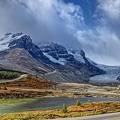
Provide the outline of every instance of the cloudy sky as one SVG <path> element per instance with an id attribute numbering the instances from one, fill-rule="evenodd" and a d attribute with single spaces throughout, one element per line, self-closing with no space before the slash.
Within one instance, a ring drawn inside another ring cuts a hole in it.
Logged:
<path id="1" fill-rule="evenodd" d="M 0 0 L 0 35 L 1 37 L 6 33 L 10 32 L 14 33 L 18 32 L 22 32 L 30 35 L 34 42 L 37 43 L 48 41 L 57 42 L 65 45 L 71 47 L 77 47 L 81 48 L 86 52 L 86 56 L 90 58 L 98 63 L 110 65 L 120 65 L 120 54 L 119 56 L 120 47 L 120 0 Z"/>

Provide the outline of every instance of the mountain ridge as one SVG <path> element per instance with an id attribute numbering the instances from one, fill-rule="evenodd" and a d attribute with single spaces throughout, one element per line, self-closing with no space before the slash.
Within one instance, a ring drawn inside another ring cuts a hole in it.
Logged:
<path id="1" fill-rule="evenodd" d="M 49 77 L 53 77 L 54 80 L 53 80 L 54 82 L 58 78 L 57 76 L 60 76 L 61 80 L 58 81 L 61 82 L 65 82 L 63 81 L 70 82 L 83 82 L 81 83 L 87 82 L 89 81 L 89 77 L 96 75 L 103 74 L 105 73 L 105 71 L 97 67 L 89 62 L 86 57 L 84 52 L 81 48 L 78 50 L 69 49 L 69 50 L 62 45 L 55 43 L 45 44 L 47 45 L 41 44 L 37 45 L 33 43 L 31 37 L 25 34 L 21 33 L 11 34 L 13 33 L 8 33 L 1 39 L 0 40 L 0 45 L 2 46 L 0 52 L 0 62 L 5 60 L 7 61 L 14 66 L 14 64 L 20 67 L 25 71 L 28 73 L 36 75 L 41 76 L 49 80 Z M 54 72 L 54 74 L 46 74 L 50 72 L 52 73 L 56 70 L 58 72 Z M 10 67 L 9 64 L 8 67 Z M 54 78 L 55 75 L 56 77 Z"/>

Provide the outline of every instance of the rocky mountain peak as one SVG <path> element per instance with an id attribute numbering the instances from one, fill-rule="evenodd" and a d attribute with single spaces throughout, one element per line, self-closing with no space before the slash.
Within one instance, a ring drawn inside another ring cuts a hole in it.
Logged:
<path id="1" fill-rule="evenodd" d="M 0 47 L 0 52 L 2 55 L 6 54 L 10 51 L 17 48 L 22 48 L 28 51 L 34 58 L 39 59 L 43 58 L 44 60 L 44 56 L 41 50 L 38 46 L 33 43 L 31 37 L 25 34 L 21 33 L 11 34 L 12 33 L 8 33 L 4 35 L 6 36 L 1 39 L 0 40 L 0 45 L 1 49 Z"/>
<path id="2" fill-rule="evenodd" d="M 0 51 L 3 51 L 8 50 L 15 46 L 16 46 L 16 42 L 14 41 L 18 41 L 23 38 L 28 38 L 29 41 L 30 39 L 31 38 L 26 35 L 22 33 L 18 33 L 14 34 L 10 33 L 7 33 L 7 35 L 6 33 L 4 37 L 0 39 Z M 32 42 L 32 41 L 31 40 L 31 42 Z"/>
<path id="3" fill-rule="evenodd" d="M 55 63 L 60 63 L 58 64 L 64 65 L 69 62 L 73 60 L 74 59 L 73 55 L 69 54 L 66 48 L 63 46 L 56 43 L 47 43 L 49 44 L 45 43 L 47 44 L 40 44 L 39 46 L 45 56 L 49 58 L 49 60 L 50 60 Z"/>
<path id="4" fill-rule="evenodd" d="M 12 40 L 13 41 L 9 42 L 9 46 L 8 47 L 12 49 L 13 48 L 17 48 L 15 47 L 22 48 L 26 48 L 26 49 L 30 47 L 31 47 L 32 43 L 32 38 L 31 40 L 30 36 L 20 33 L 16 33 L 18 34 L 13 34 L 12 36 Z"/>
<path id="5" fill-rule="evenodd" d="M 47 52 L 51 50 L 52 51 L 56 51 L 58 53 L 66 53 L 67 54 L 68 53 L 65 47 L 59 44 L 51 42 L 50 42 L 43 44 L 39 44 L 39 46 L 42 50 L 43 52 Z"/>

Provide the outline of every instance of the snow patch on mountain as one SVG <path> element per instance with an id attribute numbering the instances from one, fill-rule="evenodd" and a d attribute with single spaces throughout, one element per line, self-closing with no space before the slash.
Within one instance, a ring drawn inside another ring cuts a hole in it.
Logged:
<path id="1" fill-rule="evenodd" d="M 22 33 L 17 33 L 12 35 L 12 39 L 16 39 L 15 40 L 19 39 L 24 36 L 26 35 Z"/>
<path id="2" fill-rule="evenodd" d="M 24 36 L 26 34 L 20 33 L 15 34 L 9 33 L 7 33 L 7 35 L 6 33 L 4 37 L 0 39 L 0 51 L 3 51 L 11 48 L 9 48 L 9 43 L 14 40 L 16 40 Z"/>
<path id="3" fill-rule="evenodd" d="M 3 50 L 9 49 L 9 43 L 12 39 L 12 34 L 6 34 L 5 37 L 0 39 L 0 51 L 5 51 Z"/>
<path id="4" fill-rule="evenodd" d="M 66 61 L 64 58 L 59 58 L 58 60 L 54 58 L 50 55 L 47 53 L 43 52 L 44 55 L 48 58 L 49 58 L 49 60 L 55 63 L 58 63 L 62 65 L 65 65 Z"/>
<path id="5" fill-rule="evenodd" d="M 78 61 L 82 63 L 85 63 L 85 61 L 83 57 L 80 52 L 74 50 L 74 52 L 73 52 L 70 50 L 68 50 L 68 53 L 74 56 L 74 58 Z"/>
<path id="6" fill-rule="evenodd" d="M 61 65 L 65 65 L 68 61 L 69 63 L 69 61 L 73 56 L 74 55 L 69 54 L 65 47 L 56 43 L 48 42 L 49 43 L 45 43 L 39 44 L 39 46 L 45 56 L 49 58 L 49 60 L 55 63 L 59 63 Z"/>

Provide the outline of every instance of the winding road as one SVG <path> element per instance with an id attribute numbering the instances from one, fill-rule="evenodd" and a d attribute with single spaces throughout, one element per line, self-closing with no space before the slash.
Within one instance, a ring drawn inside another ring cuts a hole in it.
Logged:
<path id="1" fill-rule="evenodd" d="M 21 75 L 20 77 L 10 80 L 0 80 L 0 83 L 6 83 L 11 82 L 18 81 L 22 78 L 26 76 L 26 74 Z"/>
<path id="2" fill-rule="evenodd" d="M 55 120 L 120 120 L 120 112 L 118 113 L 113 113 L 107 114 L 97 115 L 84 117 L 70 118 L 65 118 L 61 119 L 63 118 L 58 119 L 54 119 Z M 50 120 L 50 119 L 49 118 L 49 120 Z M 52 119 L 52 120 L 53 120 L 53 119 Z"/>

